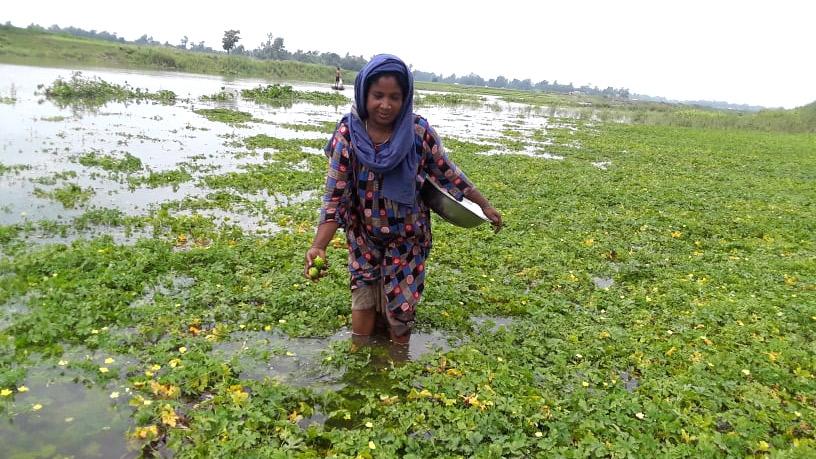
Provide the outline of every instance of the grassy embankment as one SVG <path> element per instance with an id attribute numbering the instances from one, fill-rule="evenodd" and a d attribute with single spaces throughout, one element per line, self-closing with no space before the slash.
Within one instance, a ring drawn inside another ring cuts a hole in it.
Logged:
<path id="1" fill-rule="evenodd" d="M 268 61 L 239 56 L 229 56 L 222 54 L 196 53 L 178 49 L 159 46 L 142 46 L 82 38 L 69 35 L 39 32 L 14 27 L 0 26 L 0 62 L 27 65 L 87 67 L 106 67 L 178 71 L 183 72 L 290 80 L 325 82 L 334 82 L 334 69 L 326 66 L 289 61 Z M 354 75 L 348 74 L 347 79 Z"/>

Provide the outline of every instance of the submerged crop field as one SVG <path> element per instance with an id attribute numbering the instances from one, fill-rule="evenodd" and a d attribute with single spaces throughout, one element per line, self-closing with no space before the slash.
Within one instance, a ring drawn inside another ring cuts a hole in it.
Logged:
<path id="1" fill-rule="evenodd" d="M 302 278 L 303 256 L 313 237 L 327 161 L 321 150 L 339 117 L 349 109 L 351 92 L 329 95 L 328 86 L 294 84 L 286 89 L 257 81 L 158 72 L 92 71 L 76 86 L 88 94 L 74 94 L 64 85 L 74 77 L 68 70 L 0 65 L 0 420 L 0 442 L 7 457 L 223 456 L 228 457 L 809 457 L 816 454 L 816 138 L 815 134 L 638 124 L 601 108 L 530 104 L 489 94 L 419 92 L 417 110 L 441 133 L 450 156 L 503 213 L 507 228 L 495 235 L 487 226 L 463 230 L 434 217 L 434 242 L 417 329 L 408 350 L 386 344 L 352 347 L 345 241 L 337 237 L 329 247 L 330 275 L 315 284 Z"/>

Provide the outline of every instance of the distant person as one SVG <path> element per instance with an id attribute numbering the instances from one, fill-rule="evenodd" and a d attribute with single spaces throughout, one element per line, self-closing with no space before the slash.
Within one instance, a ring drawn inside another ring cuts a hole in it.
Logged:
<path id="1" fill-rule="evenodd" d="M 347 243 L 350 278 L 353 341 L 357 344 L 365 344 L 378 323 L 387 328 L 392 342 L 402 346 L 408 344 L 415 317 L 415 310 L 424 288 L 425 263 L 430 251 L 432 238 L 429 209 L 420 197 L 420 189 L 425 180 L 432 178 L 458 200 L 466 197 L 480 206 L 497 230 L 503 225 L 501 215 L 447 156 L 438 135 L 425 119 L 413 113 L 413 77 L 404 62 L 392 55 L 383 54 L 375 56 L 356 76 L 354 100 L 350 113 L 343 116 L 324 152 L 330 158 L 317 232 L 305 256 L 305 275 L 314 280 L 319 277 L 309 272 L 316 257 L 326 258 L 326 248 L 339 226 L 344 229 Z"/>
<path id="2" fill-rule="evenodd" d="M 341 74 L 341 70 L 339 66 L 336 67 L 335 78 L 335 87 L 340 87 L 342 84 Z"/>

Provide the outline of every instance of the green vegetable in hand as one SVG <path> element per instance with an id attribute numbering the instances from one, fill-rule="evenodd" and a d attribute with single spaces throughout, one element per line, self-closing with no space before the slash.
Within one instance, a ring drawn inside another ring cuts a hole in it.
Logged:
<path id="1" fill-rule="evenodd" d="M 316 257 L 315 257 L 311 265 L 319 270 L 322 270 L 326 268 L 326 261 L 322 257 L 318 256 Z"/>

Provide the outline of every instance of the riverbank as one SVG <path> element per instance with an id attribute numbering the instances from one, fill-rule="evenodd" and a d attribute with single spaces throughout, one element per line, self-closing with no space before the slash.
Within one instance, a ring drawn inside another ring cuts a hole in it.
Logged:
<path id="1" fill-rule="evenodd" d="M 58 33 L 46 33 L 9 26 L 0 26 L 0 62 L 13 64 L 43 66 L 103 67 L 153 70 L 162 70 L 241 77 L 266 78 L 276 80 L 289 80 L 323 82 L 334 82 L 334 67 L 290 61 L 259 60 L 243 56 L 234 56 L 215 53 L 201 53 L 161 46 L 145 46 L 90 39 Z M 346 79 L 354 78 L 350 73 Z"/>

